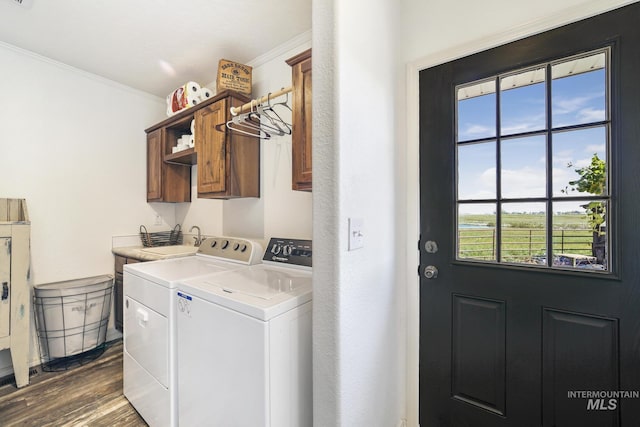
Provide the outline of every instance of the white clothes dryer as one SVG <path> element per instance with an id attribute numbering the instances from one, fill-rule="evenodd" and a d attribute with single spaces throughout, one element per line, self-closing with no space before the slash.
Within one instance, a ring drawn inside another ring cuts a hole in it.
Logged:
<path id="1" fill-rule="evenodd" d="M 175 332 L 175 307 L 172 290 L 176 287 L 179 280 L 241 269 L 261 261 L 262 247 L 258 242 L 245 239 L 215 237 L 204 239 L 195 256 L 124 265 L 124 351 L 123 355 L 124 395 L 150 426 L 177 426 L 177 384 Z"/>

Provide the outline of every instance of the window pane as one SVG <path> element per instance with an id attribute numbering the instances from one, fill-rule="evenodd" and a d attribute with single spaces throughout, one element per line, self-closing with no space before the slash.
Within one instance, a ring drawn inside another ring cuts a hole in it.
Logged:
<path id="1" fill-rule="evenodd" d="M 556 267 L 576 269 L 607 270 L 607 261 L 606 202 L 601 199 L 588 202 L 561 202 L 553 204 L 553 265 Z"/>
<path id="2" fill-rule="evenodd" d="M 489 142 L 477 143 L 458 146 L 458 168 L 457 172 L 458 180 L 458 186 L 457 188 L 459 200 L 471 200 L 496 199 L 496 144 L 494 140 Z"/>
<path id="3" fill-rule="evenodd" d="M 500 80 L 501 135 L 507 135 L 546 129 L 546 108 L 545 67 L 536 69 L 526 71 L 505 77 Z"/>
<path id="4" fill-rule="evenodd" d="M 501 261 L 509 263 L 546 264 L 546 203 L 504 203 L 502 207 L 501 217 L 502 225 Z"/>
<path id="5" fill-rule="evenodd" d="M 457 110 L 457 141 L 466 141 L 487 138 L 492 138 L 496 136 L 496 107 L 495 80 L 475 84 L 457 89 L 457 97 L 458 101 Z"/>
<path id="6" fill-rule="evenodd" d="M 574 196 L 607 195 L 607 159 L 606 154 L 607 132 L 605 127 L 591 128 L 557 133 L 553 133 L 553 180 L 554 196 Z"/>
<path id="7" fill-rule="evenodd" d="M 607 119 L 606 100 L 606 56 L 604 52 L 597 54 L 560 63 L 552 66 L 552 123 L 554 128 L 573 125 L 603 121 Z"/>
<path id="8" fill-rule="evenodd" d="M 610 270 L 607 233 L 610 204 L 610 136 L 609 49 L 600 50 L 538 65 L 526 70 L 519 69 L 456 87 L 456 182 L 457 218 L 456 229 L 457 259 L 585 271 Z"/>
<path id="9" fill-rule="evenodd" d="M 503 198 L 545 197 L 546 193 L 546 136 L 531 136 L 533 137 L 517 138 L 503 140 L 501 146 L 501 193 Z"/>
<path id="10" fill-rule="evenodd" d="M 496 261 L 496 204 L 458 204 L 458 214 L 457 233 L 458 245 L 457 258 L 471 260 Z"/>

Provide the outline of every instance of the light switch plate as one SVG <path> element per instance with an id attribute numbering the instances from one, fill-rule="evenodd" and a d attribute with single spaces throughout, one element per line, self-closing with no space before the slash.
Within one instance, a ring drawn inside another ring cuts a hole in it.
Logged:
<path id="1" fill-rule="evenodd" d="M 351 251 L 364 247 L 364 231 L 363 226 L 364 222 L 363 218 L 348 218 L 348 223 L 349 241 L 348 250 Z"/>

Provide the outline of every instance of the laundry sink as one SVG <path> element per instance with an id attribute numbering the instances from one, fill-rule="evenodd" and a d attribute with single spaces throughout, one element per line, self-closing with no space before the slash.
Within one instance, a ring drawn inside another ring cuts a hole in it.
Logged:
<path id="1" fill-rule="evenodd" d="M 141 250 L 146 253 L 157 255 L 167 256 L 190 255 L 194 254 L 198 251 L 198 247 L 194 246 L 180 245 L 171 245 L 173 246 L 168 246 L 150 247 L 142 249 Z"/>

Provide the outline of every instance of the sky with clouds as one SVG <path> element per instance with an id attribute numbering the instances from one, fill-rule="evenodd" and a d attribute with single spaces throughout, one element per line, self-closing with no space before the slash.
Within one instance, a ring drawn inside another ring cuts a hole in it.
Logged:
<path id="1" fill-rule="evenodd" d="M 510 138 L 505 136 L 527 132 L 544 131 L 546 123 L 545 83 L 541 82 L 501 91 L 501 169 L 502 197 L 544 197 L 546 193 L 546 134 Z M 605 70 L 601 69 L 552 80 L 551 89 L 551 120 L 553 128 L 604 121 L 606 117 L 606 79 Z M 566 196 L 561 190 L 569 188 L 569 182 L 579 177 L 575 169 L 589 165 L 594 154 L 606 161 L 606 127 L 599 126 L 575 130 L 554 132 L 552 139 L 552 161 L 553 196 Z M 492 199 L 496 197 L 496 140 L 458 146 L 458 189 L 459 199 Z M 496 137 L 496 93 L 491 93 L 458 101 L 458 142 Z M 532 204 L 510 204 L 508 210 L 531 212 L 539 210 L 540 203 Z M 560 203 L 554 211 L 579 210 L 580 203 Z M 461 210 L 477 213 L 481 211 L 494 212 L 491 206 L 467 206 Z M 580 194 L 574 191 L 568 194 L 574 196 Z"/>

